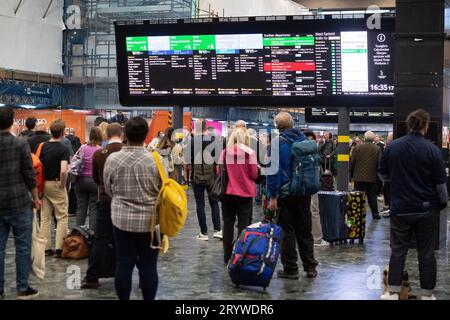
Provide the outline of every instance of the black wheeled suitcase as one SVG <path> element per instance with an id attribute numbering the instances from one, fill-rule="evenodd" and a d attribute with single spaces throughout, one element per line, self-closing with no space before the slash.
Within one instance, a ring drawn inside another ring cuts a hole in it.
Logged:
<path id="1" fill-rule="evenodd" d="M 320 180 L 321 180 L 321 190 L 324 191 L 334 191 L 334 179 L 331 168 L 331 158 L 327 159 L 326 157 L 325 160 L 325 171 L 322 172 Z"/>
<path id="2" fill-rule="evenodd" d="M 363 243 L 365 235 L 366 217 L 366 212 L 365 208 L 366 196 L 364 192 L 357 191 L 353 191 L 348 193 L 348 202 L 346 216 L 346 224 L 348 229 L 347 234 L 347 239 L 353 240 L 358 239 L 359 243 Z"/>
<path id="3" fill-rule="evenodd" d="M 340 243 L 347 240 L 348 234 L 348 229 L 345 223 L 345 219 L 347 208 L 348 194 L 345 192 L 321 191 L 318 193 L 319 203 L 319 207 L 320 217 L 323 235 L 323 239 L 331 243 Z"/>

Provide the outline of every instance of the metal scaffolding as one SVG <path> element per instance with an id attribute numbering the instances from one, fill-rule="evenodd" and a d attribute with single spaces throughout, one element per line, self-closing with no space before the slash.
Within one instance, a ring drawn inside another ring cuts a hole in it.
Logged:
<path id="1" fill-rule="evenodd" d="M 120 107 L 119 103 L 117 81 L 115 40 L 114 29 L 114 20 L 140 20 L 174 18 L 191 18 L 193 10 L 193 0 L 187 0 L 74 0 L 70 1 L 66 0 L 66 7 L 72 4 L 80 6 L 81 12 L 81 30 L 66 30 L 64 35 L 65 79 L 65 95 L 64 104 L 68 106 L 76 106 L 86 108 L 115 108 Z"/>

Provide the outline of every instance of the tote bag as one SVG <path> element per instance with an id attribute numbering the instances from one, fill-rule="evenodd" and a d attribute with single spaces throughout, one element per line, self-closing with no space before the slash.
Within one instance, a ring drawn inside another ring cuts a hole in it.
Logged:
<path id="1" fill-rule="evenodd" d="M 39 223 L 37 217 L 37 212 L 34 212 L 32 235 L 31 250 L 32 272 L 36 277 L 40 279 L 44 279 L 45 275 L 45 256 L 46 240 L 41 235 Z"/>

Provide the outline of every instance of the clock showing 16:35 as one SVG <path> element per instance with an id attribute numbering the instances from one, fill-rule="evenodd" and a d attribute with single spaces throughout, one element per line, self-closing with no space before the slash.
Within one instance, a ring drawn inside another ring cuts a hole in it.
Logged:
<path id="1" fill-rule="evenodd" d="M 371 91 L 392 91 L 394 90 L 394 86 L 386 84 L 372 84 L 370 85 Z"/>

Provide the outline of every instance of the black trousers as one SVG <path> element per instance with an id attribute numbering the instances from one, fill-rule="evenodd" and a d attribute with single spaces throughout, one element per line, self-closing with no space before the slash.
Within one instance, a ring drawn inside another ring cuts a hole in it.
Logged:
<path id="1" fill-rule="evenodd" d="M 431 291 L 435 288 L 436 282 L 436 274 L 437 272 L 435 254 L 434 256 L 435 237 L 434 232 L 435 232 L 434 223 L 433 214 L 411 215 L 404 216 L 400 215 L 391 215 L 390 221 L 391 225 L 390 239 L 391 245 L 391 256 L 389 266 L 389 286 L 399 288 L 391 288 L 394 292 L 398 291 L 401 284 L 404 267 L 409 247 L 413 234 L 416 236 L 419 266 L 421 289 Z"/>
<path id="2" fill-rule="evenodd" d="M 354 190 L 356 191 L 360 191 L 365 192 L 368 200 L 369 206 L 371 210 L 372 216 L 377 216 L 379 215 L 377 199 L 377 183 L 357 182 L 355 180 L 354 185 Z"/>
<path id="3" fill-rule="evenodd" d="M 250 225 L 253 208 L 253 198 L 247 198 L 231 195 L 227 195 L 225 199 L 222 203 L 223 231 L 224 262 L 227 263 L 231 257 L 233 248 L 233 244 L 235 240 L 245 228 Z M 238 233 L 236 237 L 234 235 L 234 229 L 236 217 L 238 221 Z"/>
<path id="4" fill-rule="evenodd" d="M 113 233 L 113 226 L 111 218 L 111 200 L 100 200 L 97 204 L 97 212 L 96 231 L 89 259 L 89 264 L 86 276 L 86 280 L 90 282 L 94 282 L 101 278 L 114 277 L 115 265 L 115 253 Z"/>
<path id="5" fill-rule="evenodd" d="M 310 210 L 311 197 L 299 197 L 291 196 L 284 198 L 278 199 L 279 214 L 278 218 L 278 222 L 283 232 L 281 242 L 281 261 L 286 272 L 291 273 L 298 273 L 296 244 L 297 244 L 303 265 L 305 271 L 318 265 L 314 257 L 314 243 L 312 233 L 312 218 Z"/>
<path id="6" fill-rule="evenodd" d="M 391 206 L 390 205 L 390 182 L 384 182 L 383 189 L 383 193 L 385 205 L 387 207 Z"/>

